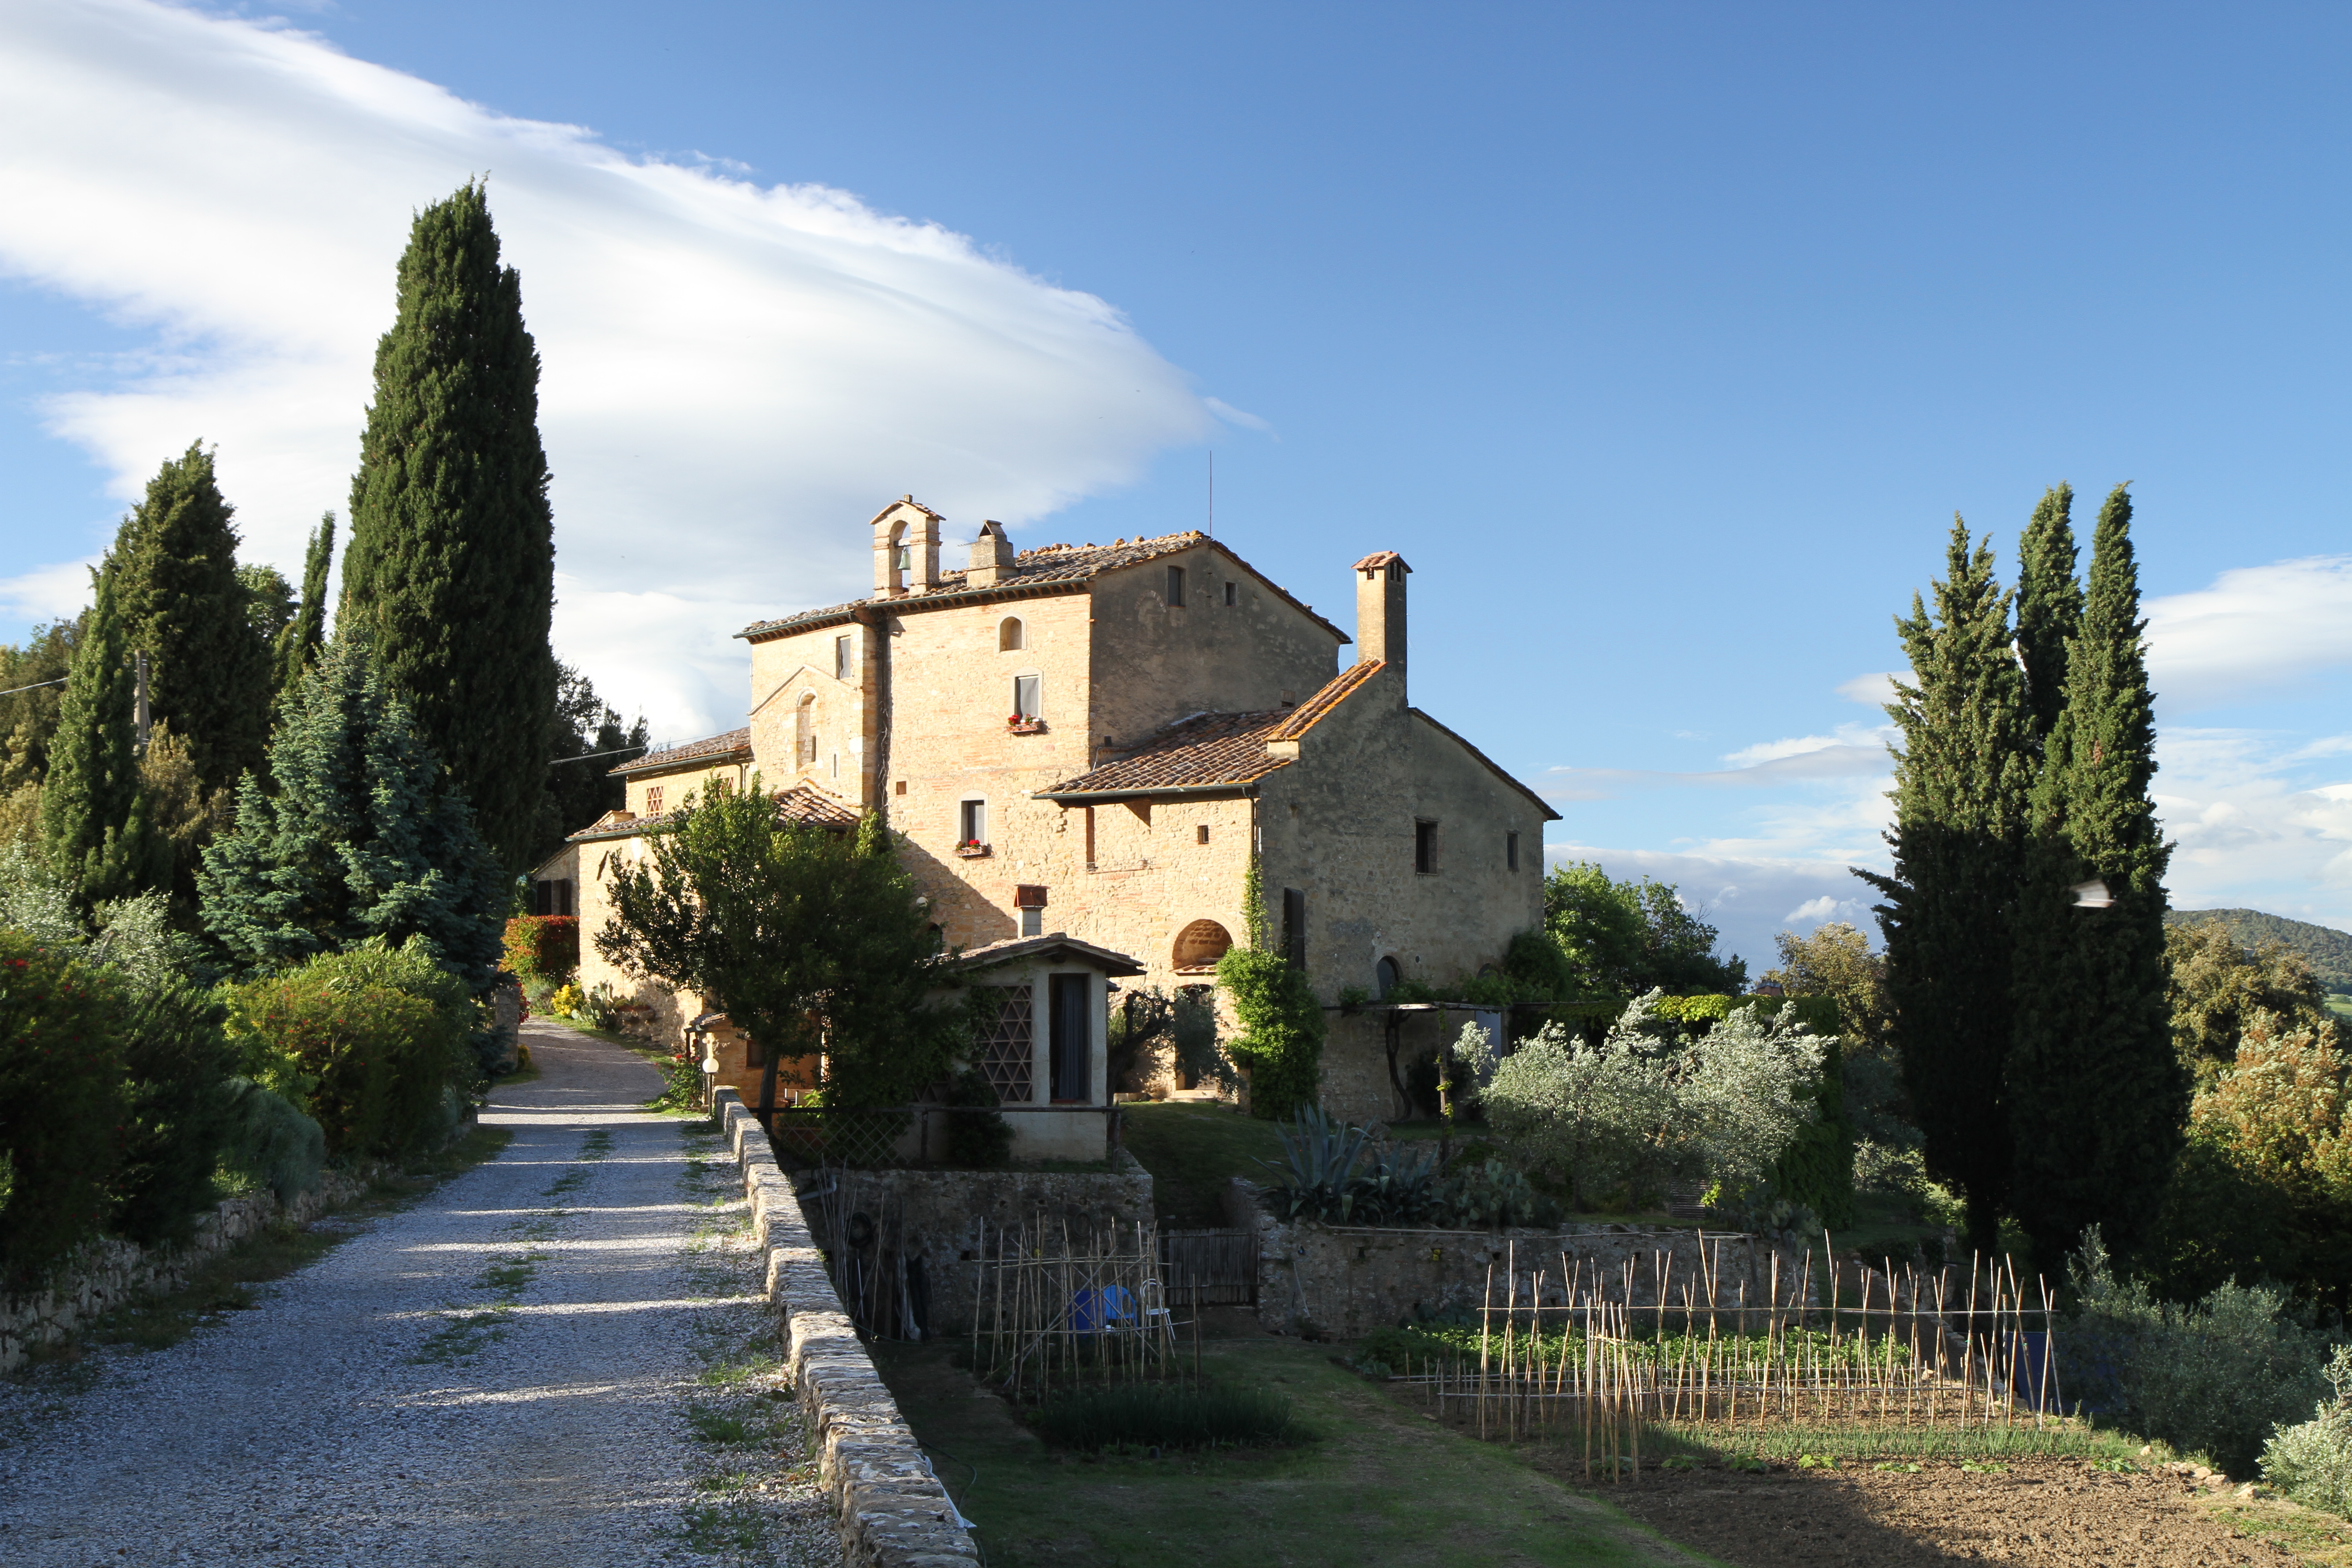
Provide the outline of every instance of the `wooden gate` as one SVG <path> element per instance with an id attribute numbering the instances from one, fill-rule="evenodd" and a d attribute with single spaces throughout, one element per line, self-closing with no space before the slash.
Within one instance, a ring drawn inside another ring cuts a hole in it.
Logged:
<path id="1" fill-rule="evenodd" d="M 1253 1229 L 1170 1229 L 1160 1232 L 1162 1284 L 1172 1305 L 1255 1305 L 1258 1271 L 1257 1235 Z"/>

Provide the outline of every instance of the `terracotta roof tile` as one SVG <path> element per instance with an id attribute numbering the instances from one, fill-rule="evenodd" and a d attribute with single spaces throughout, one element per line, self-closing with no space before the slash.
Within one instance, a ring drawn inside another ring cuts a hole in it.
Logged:
<path id="1" fill-rule="evenodd" d="M 610 770 L 608 776 L 617 776 L 681 766 L 740 752 L 749 753 L 751 735 L 748 726 L 718 735 L 655 751 Z"/>
<path id="2" fill-rule="evenodd" d="M 802 783 L 775 795 L 778 818 L 838 830 L 855 829 L 862 820 L 856 807 L 809 784 Z M 608 812 L 590 827 L 568 836 L 568 843 L 635 837 L 674 823 L 681 814 L 676 811 L 637 817 L 625 811 Z"/>
<path id="3" fill-rule="evenodd" d="M 1385 661 L 1372 660 L 1355 665 L 1341 672 L 1292 711 L 1284 723 L 1265 738 L 1276 741 L 1297 740 L 1369 679 L 1385 668 Z"/>
<path id="4" fill-rule="evenodd" d="M 1263 575 L 1210 536 L 1197 530 L 1104 545 L 1057 543 L 1021 552 L 993 587 L 970 587 L 964 570 L 942 570 L 938 588 L 889 600 L 864 599 L 754 623 L 735 635 L 755 639 L 848 620 L 859 610 L 870 605 L 887 605 L 891 614 L 905 614 L 1062 588 L 1074 591 L 1101 573 L 1136 564 L 1205 544 L 1212 545 L 1286 602 L 1294 605 L 1345 643 L 1349 640 L 1344 632 Z"/>
<path id="5" fill-rule="evenodd" d="M 1289 763 L 1268 754 L 1265 742 L 1290 714 L 1285 710 L 1264 712 L 1214 713 L 1193 716 L 1154 733 L 1129 755 L 1039 792 L 1047 796 L 1067 794 L 1118 794 L 1149 790 L 1245 784 Z"/>

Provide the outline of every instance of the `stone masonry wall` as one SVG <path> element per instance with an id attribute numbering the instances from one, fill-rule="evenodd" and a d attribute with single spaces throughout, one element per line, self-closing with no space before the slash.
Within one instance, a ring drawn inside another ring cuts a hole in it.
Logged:
<path id="1" fill-rule="evenodd" d="M 1567 1226 L 1557 1230 L 1454 1231 L 1329 1226 L 1310 1221 L 1285 1224 L 1262 1209 L 1252 1184 L 1235 1178 L 1224 1199 L 1228 1224 L 1258 1232 L 1260 1323 L 1279 1332 L 1298 1332 L 1307 1326 L 1333 1339 L 1352 1340 L 1427 1312 L 1478 1309 L 1486 1300 L 1489 1278 L 1545 1269 L 1545 1304 L 1565 1302 L 1563 1267 L 1621 1280 L 1627 1262 L 1635 1264 L 1637 1304 L 1655 1304 L 1652 1282 L 1660 1258 L 1669 1259 L 1668 1280 L 1697 1278 L 1703 1268 L 1717 1279 L 1717 1306 L 1765 1307 L 1777 1298 L 1783 1308 L 1797 1304 L 1798 1267 L 1788 1254 L 1775 1267 L 1773 1247 L 1750 1236 L 1680 1229 L 1650 1231 L 1620 1225 Z"/>
<path id="2" fill-rule="evenodd" d="M 983 1258 L 994 1254 L 1006 1233 L 1022 1226 L 1067 1227 L 1073 1237 L 1156 1226 L 1152 1178 L 1132 1154 L 1122 1149 L 1111 1173 L 892 1171 L 822 1172 L 802 1194 L 804 1209 L 827 1247 L 838 1247 L 840 1239 L 823 1233 L 825 1213 L 836 1214 L 844 1225 L 861 1213 L 874 1226 L 879 1247 L 909 1258 L 919 1258 L 929 1297 L 929 1331 L 935 1334 L 970 1331 Z"/>
<path id="3" fill-rule="evenodd" d="M 783 1317 L 792 1384 L 819 1456 L 821 1479 L 835 1503 L 845 1568 L 970 1568 L 981 1560 L 968 1529 L 923 1454 L 838 1301 L 815 1238 L 763 1132 L 730 1088 L 717 1090 L 714 1117 L 740 1163 L 760 1245 L 767 1254 L 766 1291 Z"/>
<path id="4" fill-rule="evenodd" d="M 194 1238 L 184 1246 L 148 1249 L 117 1238 L 99 1238 L 82 1247 L 48 1289 L 25 1296 L 0 1296 L 0 1376 L 16 1370 L 41 1347 L 67 1341 L 77 1325 L 139 1299 L 177 1289 L 202 1262 L 281 1219 L 299 1223 L 366 1192 L 365 1176 L 330 1170 L 319 1188 L 283 1205 L 268 1192 L 225 1200 L 199 1222 Z"/>

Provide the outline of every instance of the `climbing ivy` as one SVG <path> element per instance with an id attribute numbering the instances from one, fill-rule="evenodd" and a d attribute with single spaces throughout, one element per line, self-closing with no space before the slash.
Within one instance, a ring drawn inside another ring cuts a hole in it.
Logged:
<path id="1" fill-rule="evenodd" d="M 1249 1072 L 1251 1113 L 1258 1119 L 1282 1121 L 1316 1103 L 1326 1024 L 1323 1011 L 1303 972 L 1276 949 L 1268 931 L 1259 866 L 1254 854 L 1245 873 L 1244 893 L 1245 944 L 1228 949 L 1217 963 L 1217 981 L 1230 1001 L 1243 1033 L 1224 1045 L 1227 1055 Z"/>

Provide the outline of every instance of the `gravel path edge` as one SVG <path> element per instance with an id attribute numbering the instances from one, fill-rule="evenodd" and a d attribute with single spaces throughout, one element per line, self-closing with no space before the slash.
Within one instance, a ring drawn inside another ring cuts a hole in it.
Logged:
<path id="1" fill-rule="evenodd" d="M 823 1486 L 835 1507 L 845 1568 L 947 1568 L 981 1563 L 976 1545 L 946 1489 L 939 1481 L 842 1307 L 798 1200 L 776 1161 L 764 1131 L 732 1088 L 718 1089 L 711 1116 L 739 1161 L 758 1247 L 765 1252 L 765 1290 L 782 1316 L 795 1399 L 810 1425 Z"/>

